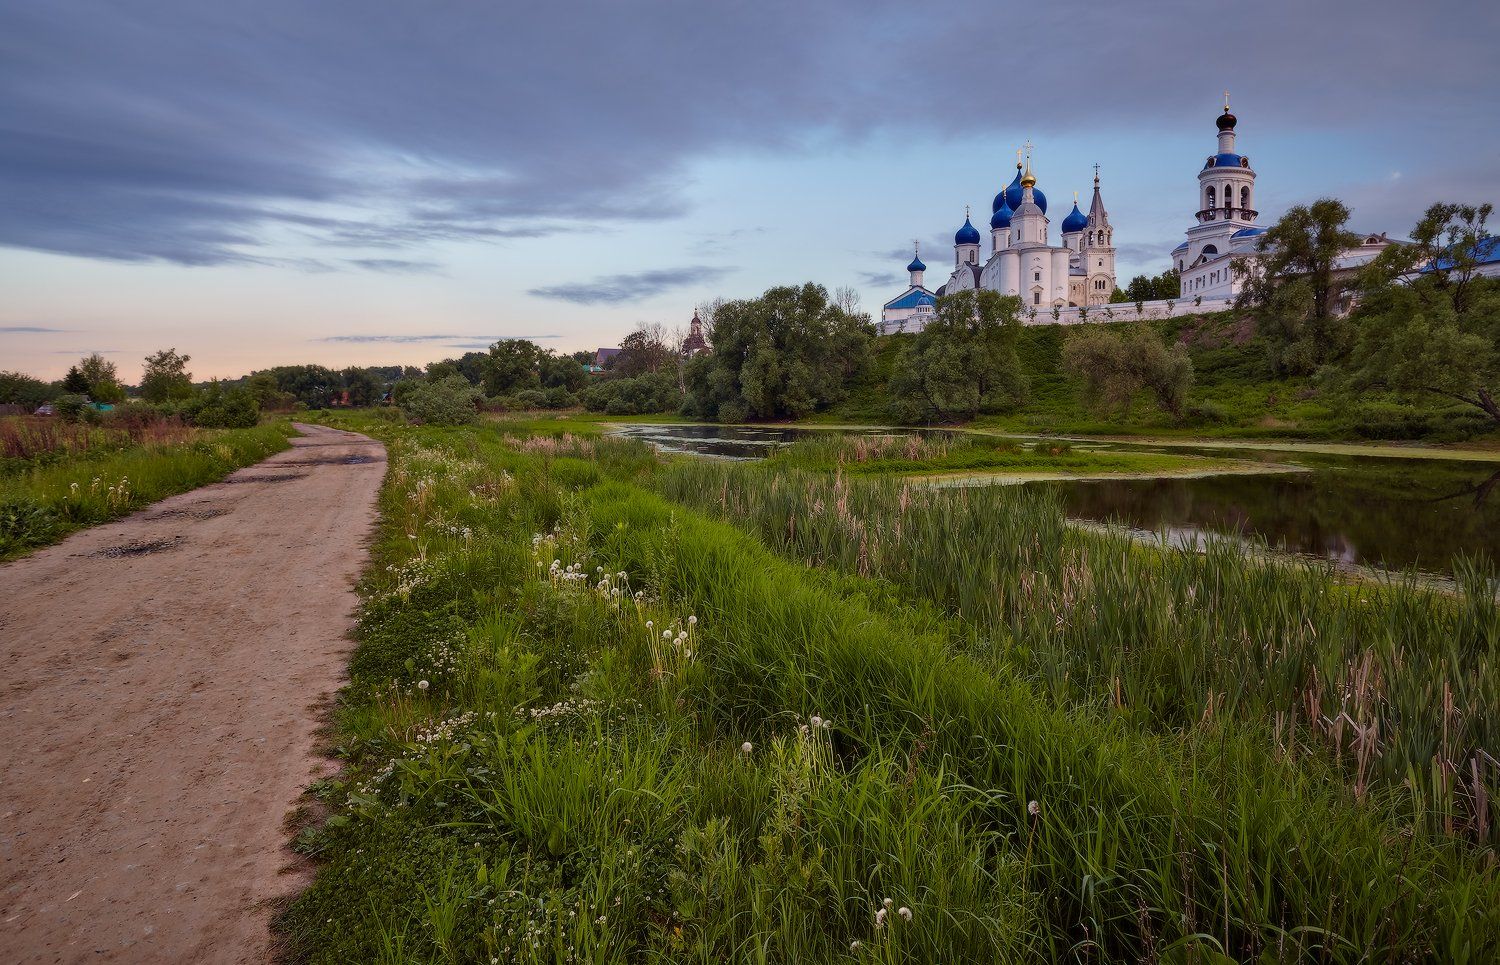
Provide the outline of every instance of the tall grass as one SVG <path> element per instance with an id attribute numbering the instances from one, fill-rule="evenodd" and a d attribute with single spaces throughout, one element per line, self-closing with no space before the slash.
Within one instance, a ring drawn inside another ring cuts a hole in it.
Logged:
<path id="1" fill-rule="evenodd" d="M 700 962 L 1221 961 L 1491 960 L 1500 949 L 1500 885 L 1488 860 L 1452 838 L 1409 832 L 1400 803 L 1378 788 L 1357 799 L 1323 755 L 1270 755 L 1262 734 L 1238 726 L 1227 711 L 1174 731 L 1057 691 L 1000 645 L 992 625 L 958 614 L 954 599 L 983 614 L 978 587 L 915 595 L 877 572 L 898 558 L 868 541 L 888 528 L 869 524 L 863 563 L 829 534 L 787 560 L 766 548 L 791 537 L 753 535 L 642 488 L 658 482 L 726 513 L 748 478 L 668 471 L 639 443 L 584 440 L 506 441 L 491 429 L 441 430 L 378 426 L 391 458 L 375 564 L 363 584 L 358 646 L 338 718 L 345 775 L 318 788 L 333 816 L 300 838 L 323 862 L 317 881 L 280 923 L 296 954 L 312 961 Z M 986 524 L 981 536 L 1014 540 L 995 551 L 1046 563 L 1045 541 L 1075 538 L 1042 503 Z M 850 518 L 865 496 L 840 481 L 786 477 Z M 909 493 L 904 533 L 934 524 Z M 1053 610 L 1038 596 L 1039 623 L 1086 613 Z"/>
<path id="2" fill-rule="evenodd" d="M 1224 718 L 1255 729 L 1278 756 L 1329 756 L 1345 766 L 1357 797 L 1377 784 L 1406 790 L 1402 802 L 1415 826 L 1493 844 L 1500 824 L 1500 761 L 1500 618 L 1493 572 L 1474 563 L 1459 563 L 1459 597 L 1444 597 L 1401 579 L 1351 585 L 1325 565 L 1258 560 L 1229 540 L 1213 542 L 1201 553 L 1144 549 L 1128 536 L 1067 527 L 1058 504 L 1047 494 L 1000 489 L 930 490 L 884 481 L 770 472 L 757 468 L 693 463 L 676 465 L 662 477 L 661 489 L 674 498 L 739 522 L 793 558 L 895 582 L 980 633 L 973 645 L 1069 704 L 1108 709 L 1136 726 L 1168 733 Z"/>
<path id="3" fill-rule="evenodd" d="M 254 463 L 288 447 L 288 437 L 293 434 L 289 423 L 280 421 L 248 429 L 220 430 L 191 430 L 188 442 L 177 436 L 105 452 L 82 450 L 64 459 L 45 462 L 0 479 L 0 560 L 58 540 L 78 529 L 117 518 L 157 500 L 221 479 L 233 470 Z"/>

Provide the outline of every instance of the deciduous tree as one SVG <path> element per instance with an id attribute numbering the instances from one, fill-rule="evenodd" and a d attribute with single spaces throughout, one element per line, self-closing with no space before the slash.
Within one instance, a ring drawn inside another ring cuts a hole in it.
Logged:
<path id="1" fill-rule="evenodd" d="M 162 402 L 190 397 L 194 391 L 190 373 L 185 368 L 191 357 L 176 352 L 174 347 L 148 355 L 144 360 L 142 379 L 139 387 L 142 398 L 151 402 Z"/>
<path id="2" fill-rule="evenodd" d="M 1022 325 L 1019 316 L 1021 300 L 986 290 L 966 290 L 938 299 L 936 315 L 898 356 L 889 385 L 898 419 L 909 422 L 952 421 L 1015 408 L 1024 402 L 1028 390 L 1015 348 Z"/>
<path id="3" fill-rule="evenodd" d="M 1085 403 L 1100 413 L 1125 415 L 1143 391 L 1149 391 L 1160 408 L 1176 417 L 1181 417 L 1193 379 L 1193 368 L 1185 346 L 1180 342 L 1168 348 L 1157 333 L 1147 325 L 1140 325 L 1123 334 L 1104 328 L 1080 330 L 1064 343 L 1062 353 L 1063 369 L 1082 383 Z"/>

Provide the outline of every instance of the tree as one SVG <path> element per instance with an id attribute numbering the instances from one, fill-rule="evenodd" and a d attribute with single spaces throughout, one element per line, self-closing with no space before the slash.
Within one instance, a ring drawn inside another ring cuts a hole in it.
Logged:
<path id="1" fill-rule="evenodd" d="M 1178 271 L 1173 267 L 1156 276 L 1138 275 L 1133 278 L 1124 290 L 1124 297 L 1113 301 L 1130 301 L 1141 302 L 1176 298 L 1180 292 L 1180 280 Z"/>
<path id="2" fill-rule="evenodd" d="M 587 374 L 579 361 L 571 355 L 559 356 L 551 352 L 545 352 L 541 357 L 539 364 L 539 374 L 541 385 L 548 389 L 560 388 L 570 393 L 579 391 L 587 382 Z"/>
<path id="3" fill-rule="evenodd" d="M 126 398 L 124 387 L 119 383 L 116 364 L 106 359 L 97 351 L 81 360 L 77 368 L 88 384 L 87 393 L 93 401 L 109 403 L 122 402 Z"/>
<path id="4" fill-rule="evenodd" d="M 660 323 L 641 323 L 637 329 L 622 340 L 620 353 L 615 356 L 609 368 L 609 374 L 618 377 L 632 378 L 645 373 L 656 373 L 674 370 L 681 361 L 676 339 L 672 338 Z"/>
<path id="5" fill-rule="evenodd" d="M 140 394 L 146 401 L 159 403 L 175 399 L 189 398 L 194 391 L 190 373 L 186 372 L 186 365 L 191 360 L 189 356 L 177 353 L 174 348 L 159 351 L 145 358 L 140 386 Z"/>
<path id="6" fill-rule="evenodd" d="M 242 387 L 254 398 L 260 410 L 290 410 L 297 401 L 295 396 L 280 389 L 274 376 L 268 372 L 257 372 L 246 378 Z"/>
<path id="7" fill-rule="evenodd" d="M 1355 343 L 1337 382 L 1354 392 L 1385 389 L 1404 394 L 1429 394 L 1457 401 L 1482 411 L 1492 422 L 1500 422 L 1500 282 L 1477 275 L 1479 254 L 1497 241 L 1488 237 L 1486 223 L 1492 207 L 1434 204 L 1412 230 L 1413 245 L 1390 245 L 1366 270 L 1362 278 L 1362 296 L 1351 320 Z"/>
<path id="8" fill-rule="evenodd" d="M 89 379 L 81 372 L 78 366 L 74 365 L 67 372 L 62 383 L 62 388 L 64 393 L 82 396 L 87 396 L 90 389 Z"/>
<path id="9" fill-rule="evenodd" d="M 1193 379 L 1193 368 L 1185 346 L 1179 342 L 1168 349 L 1154 329 L 1141 324 L 1123 334 L 1107 329 L 1086 329 L 1070 337 L 1063 345 L 1062 362 L 1064 370 L 1081 381 L 1086 404 L 1102 414 L 1115 413 L 1124 417 L 1142 391 L 1149 391 L 1160 408 L 1176 417 L 1181 417 Z"/>
<path id="10" fill-rule="evenodd" d="M 770 289 L 759 298 L 726 302 L 716 306 L 713 316 L 713 352 L 695 357 L 684 369 L 688 398 L 684 408 L 688 414 L 723 422 L 763 419 L 797 418 L 825 409 L 846 397 L 850 383 L 864 368 L 873 331 L 867 315 L 852 315 L 831 302 L 826 288 L 812 283 Z"/>
<path id="11" fill-rule="evenodd" d="M 1360 238 L 1344 228 L 1350 215 L 1347 207 L 1336 199 L 1322 198 L 1309 205 L 1296 205 L 1258 239 L 1259 258 L 1238 260 L 1233 267 L 1244 283 L 1236 305 L 1256 309 L 1261 330 L 1269 339 L 1272 367 L 1279 372 L 1309 372 L 1347 352 L 1349 328 L 1338 316 L 1342 296 L 1352 282 L 1336 274 L 1336 261 L 1343 251 L 1357 244 Z"/>
<path id="12" fill-rule="evenodd" d="M 535 343 L 522 339 L 505 339 L 496 342 L 490 348 L 483 378 L 485 393 L 492 397 L 512 394 L 527 389 L 533 389 L 539 386 L 539 364 L 543 352 Z"/>
<path id="13" fill-rule="evenodd" d="M 0 373 L 0 404 L 20 405 L 28 411 L 54 399 L 60 392 L 58 387 L 20 372 L 7 371 Z"/>
<path id="14" fill-rule="evenodd" d="M 981 413 L 1011 410 L 1024 402 L 1028 387 L 1015 350 L 1022 325 L 1019 317 L 1021 300 L 986 290 L 964 290 L 937 300 L 936 315 L 898 356 L 889 385 L 898 418 L 908 422 L 971 419 Z"/>
<path id="15" fill-rule="evenodd" d="M 859 313 L 861 305 L 861 298 L 857 290 L 850 286 L 841 286 L 835 289 L 832 298 L 834 303 L 847 314 L 854 315 Z"/>
<path id="16" fill-rule="evenodd" d="M 278 389 L 293 395 L 297 401 L 311 408 L 323 408 L 333 404 L 338 394 L 342 392 L 343 383 L 342 376 L 330 369 L 317 365 L 292 365 L 275 367 L 266 371 L 275 379 Z"/>
<path id="17" fill-rule="evenodd" d="M 384 382 L 370 368 L 350 367 L 340 372 L 343 389 L 347 394 L 347 402 L 351 407 L 366 407 L 378 404 L 384 393 Z"/>

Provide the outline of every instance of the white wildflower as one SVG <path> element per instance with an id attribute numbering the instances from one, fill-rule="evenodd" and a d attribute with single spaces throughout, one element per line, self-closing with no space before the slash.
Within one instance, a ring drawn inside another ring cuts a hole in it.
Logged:
<path id="1" fill-rule="evenodd" d="M 429 689 L 430 684 L 428 680 L 423 679 L 418 681 L 417 686 L 418 689 L 425 692 Z"/>
<path id="2" fill-rule="evenodd" d="M 905 906 L 899 908 L 897 913 L 906 921 L 911 921 L 913 916 L 911 910 Z"/>
<path id="3" fill-rule="evenodd" d="M 748 754 L 752 752 L 753 746 L 751 742 L 747 741 L 742 744 L 740 749 L 743 753 Z"/>
<path id="4" fill-rule="evenodd" d="M 1034 817 L 1040 814 L 1040 805 L 1038 801 L 1032 799 L 1027 806 L 1027 810 L 1030 815 Z"/>

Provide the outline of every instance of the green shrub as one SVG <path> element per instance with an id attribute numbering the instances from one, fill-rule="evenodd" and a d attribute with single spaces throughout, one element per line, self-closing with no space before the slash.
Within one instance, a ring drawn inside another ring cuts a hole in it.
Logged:
<path id="1" fill-rule="evenodd" d="M 472 423 L 476 416 L 476 408 L 482 394 L 461 375 L 451 375 L 434 382 L 426 382 L 417 386 L 408 393 L 402 408 L 408 416 L 420 423 L 433 425 L 454 426 Z"/>
<path id="2" fill-rule="evenodd" d="M 582 401 L 586 409 L 615 415 L 627 415 L 674 412 L 681 407 L 683 399 L 677 380 L 673 375 L 665 373 L 645 373 L 637 377 L 604 380 L 583 392 Z"/>

